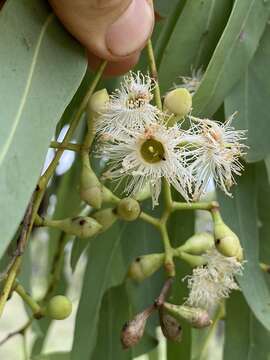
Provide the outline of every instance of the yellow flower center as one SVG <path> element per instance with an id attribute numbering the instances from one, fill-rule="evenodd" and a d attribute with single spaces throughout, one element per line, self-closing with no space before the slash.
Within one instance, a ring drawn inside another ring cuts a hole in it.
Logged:
<path id="1" fill-rule="evenodd" d="M 165 161 L 165 151 L 164 147 L 162 143 L 154 139 L 147 139 L 141 146 L 141 147 L 140 151 L 143 158 L 146 162 L 151 163 L 151 164 L 160 162 L 161 160 Z"/>

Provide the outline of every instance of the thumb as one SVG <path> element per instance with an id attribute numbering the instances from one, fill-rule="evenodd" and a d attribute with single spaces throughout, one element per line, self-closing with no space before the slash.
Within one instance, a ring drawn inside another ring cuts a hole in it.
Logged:
<path id="1" fill-rule="evenodd" d="M 57 15 L 69 31 L 92 53 L 101 58 L 111 61 L 120 61 L 143 48 L 146 42 L 151 35 L 154 23 L 154 16 L 152 0 L 52 0 L 48 0 Z"/>

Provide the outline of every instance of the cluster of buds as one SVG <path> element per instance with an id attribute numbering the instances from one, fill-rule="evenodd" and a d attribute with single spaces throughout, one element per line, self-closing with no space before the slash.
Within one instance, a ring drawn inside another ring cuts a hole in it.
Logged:
<path id="1" fill-rule="evenodd" d="M 168 279 L 163 288 L 159 296 L 152 305 L 148 307 L 143 311 L 135 316 L 132 320 L 128 322 L 122 327 L 121 340 L 124 350 L 134 346 L 139 342 L 143 335 L 148 318 L 156 311 L 158 310 L 161 329 L 164 335 L 168 340 L 176 342 L 181 342 L 182 336 L 182 329 L 181 322 L 184 321 L 188 323 L 195 328 L 203 328 L 208 326 L 212 323 L 206 310 L 184 305 L 176 305 L 168 303 L 165 301 L 171 286 L 171 279 Z"/>

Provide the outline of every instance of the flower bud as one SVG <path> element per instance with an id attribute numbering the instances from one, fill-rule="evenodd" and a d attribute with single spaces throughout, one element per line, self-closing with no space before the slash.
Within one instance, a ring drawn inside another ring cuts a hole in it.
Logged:
<path id="1" fill-rule="evenodd" d="M 141 211 L 139 203 L 134 199 L 127 197 L 122 199 L 121 199 L 117 206 L 117 213 L 120 218 L 126 221 L 133 221 L 137 219 Z"/>
<path id="2" fill-rule="evenodd" d="M 94 218 L 88 217 L 79 216 L 77 217 L 72 218 L 68 218 L 61 220 L 49 220 L 45 219 L 44 222 L 44 226 L 48 226 L 52 227 L 57 228 L 69 234 L 77 236 L 81 238 L 87 238 L 95 235 L 102 229 L 102 225 L 99 224 Z"/>
<path id="3" fill-rule="evenodd" d="M 172 113 L 176 115 L 180 118 L 184 117 L 185 116 L 191 111 L 192 105 L 192 97 L 188 90 L 185 88 L 177 88 L 167 93 L 164 99 L 164 109 L 168 111 L 170 113 Z"/>
<path id="4" fill-rule="evenodd" d="M 229 257 L 235 257 L 240 263 L 243 259 L 243 251 L 238 236 L 224 223 L 218 210 L 213 210 L 212 213 L 214 224 L 215 245 L 217 250 L 223 255 Z"/>
<path id="5" fill-rule="evenodd" d="M 199 308 L 192 307 L 183 305 L 176 305 L 168 303 L 165 302 L 163 306 L 163 307 L 170 315 L 179 320 L 185 319 L 188 323 L 190 323 L 192 327 L 199 328 L 203 328 L 208 326 L 212 324 L 212 322 L 206 310 Z"/>
<path id="6" fill-rule="evenodd" d="M 151 254 L 138 257 L 135 261 L 132 262 L 129 268 L 128 273 L 128 277 L 139 282 L 143 281 L 144 280 L 148 277 L 150 276 L 160 268 L 164 261 L 165 255 L 163 254 L 153 253 L 155 254 Z"/>
<path id="7" fill-rule="evenodd" d="M 192 267 L 196 267 L 201 266 L 205 264 L 206 264 L 207 260 L 202 256 L 198 255 L 193 255 L 183 252 L 178 251 L 175 255 L 186 262 L 188 264 Z"/>
<path id="8" fill-rule="evenodd" d="M 45 310 L 45 314 L 51 318 L 57 320 L 62 320 L 68 318 L 72 311 L 72 304 L 70 300 L 66 297 L 61 295 L 59 295 L 51 298 L 47 305 L 46 309 Z"/>
<path id="9" fill-rule="evenodd" d="M 186 252 L 193 255 L 200 255 L 204 253 L 215 246 L 214 237 L 210 234 L 206 232 L 201 232 L 203 233 L 198 233 L 189 238 L 182 246 L 180 246 L 177 250 Z"/>
<path id="10" fill-rule="evenodd" d="M 91 216 L 95 219 L 96 219 L 99 224 L 102 225 L 102 232 L 107 230 L 109 228 L 115 223 L 118 218 L 116 214 L 114 209 L 110 208 L 107 208 L 96 212 Z"/>
<path id="11" fill-rule="evenodd" d="M 128 322 L 123 326 L 121 334 L 121 342 L 124 349 L 127 349 L 136 345 L 142 337 L 143 336 L 145 327 L 147 320 L 152 313 L 154 309 L 152 306 L 151 306 L 135 316 L 134 319 Z"/>
<path id="12" fill-rule="evenodd" d="M 178 342 L 180 343 L 182 339 L 182 328 L 178 321 L 175 318 L 168 314 L 164 313 L 165 312 L 161 310 L 159 311 L 160 323 L 163 334 L 167 339 L 173 341 Z"/>
<path id="13" fill-rule="evenodd" d="M 88 154 L 84 154 L 82 157 L 82 166 L 80 182 L 80 195 L 81 199 L 94 208 L 97 209 L 101 208 L 102 202 L 102 186 L 93 170 L 91 168 Z"/>
<path id="14" fill-rule="evenodd" d="M 93 116 L 98 116 L 103 110 L 106 104 L 109 100 L 109 96 L 106 88 L 94 92 L 89 101 L 89 110 L 95 115 Z"/>

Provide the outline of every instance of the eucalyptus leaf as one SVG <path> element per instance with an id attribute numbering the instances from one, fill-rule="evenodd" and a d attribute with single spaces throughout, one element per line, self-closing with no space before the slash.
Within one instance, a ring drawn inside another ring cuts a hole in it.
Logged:
<path id="1" fill-rule="evenodd" d="M 225 337 L 224 360 L 238 359 L 257 360 L 270 360 L 270 334 L 256 319 L 250 310 L 246 302 L 241 293 L 237 293 L 233 294 L 227 303 L 226 310 Z"/>
<path id="2" fill-rule="evenodd" d="M 88 261 L 85 272 L 82 292 L 76 319 L 73 347 L 71 353 L 71 360 L 84 359 L 90 359 L 93 353 L 96 343 L 98 329 L 99 313 L 103 296 L 108 288 L 118 285 L 123 282 L 126 273 L 126 269 L 123 263 L 121 248 L 122 235 L 125 227 L 119 223 L 115 223 L 111 229 L 95 238 L 89 247 L 88 252 Z"/>
<path id="3" fill-rule="evenodd" d="M 40 0 L 10 0 L 5 5 L 0 14 L 0 30 L 1 34 L 0 45 L 0 94 L 1 122 L 0 145 L 0 187 L 1 191 L 0 206 L 4 210 L 0 220 L 1 236 L 0 255 L 2 255 L 22 218 L 33 190 L 40 174 L 47 149 L 54 132 L 54 128 L 79 85 L 86 70 L 87 62 L 84 51 L 80 45 L 66 32 L 56 19 L 45 2 Z"/>
<path id="4" fill-rule="evenodd" d="M 225 105 L 228 113 L 238 112 L 234 125 L 238 129 L 242 129 L 247 130 L 247 144 L 249 148 L 247 152 L 247 161 L 252 162 L 261 160 L 270 153 L 269 130 L 269 119 L 270 105 L 269 101 L 270 93 L 270 80 L 266 64 L 268 63 L 270 55 L 270 30 L 267 26 L 256 53 L 241 79 L 236 85 L 225 99 Z"/>
<path id="5" fill-rule="evenodd" d="M 214 0 L 199 1 L 197 0 L 189 0 L 186 3 L 172 30 L 171 35 L 168 40 L 159 61 L 159 75 L 161 88 L 165 91 L 172 87 L 173 83 L 180 83 L 180 75 L 190 75 L 192 68 L 197 70 L 209 61 L 211 55 L 220 36 L 225 25 L 231 9 L 231 4 L 229 0 L 222 1 Z M 161 45 L 157 42 L 157 50 Z M 163 40 L 160 37 L 160 42 Z"/>
<path id="6" fill-rule="evenodd" d="M 234 188 L 232 200 L 224 195 L 219 193 L 219 199 L 224 220 L 239 237 L 244 250 L 244 254 L 246 261 L 244 265 L 244 274 L 238 278 L 241 288 L 247 302 L 257 319 L 270 331 L 270 307 L 269 303 L 270 293 L 267 283 L 259 266 L 259 245 L 258 222 L 256 183 L 255 165 L 246 165 L 245 173 L 239 178 L 238 186 Z"/>
<path id="7" fill-rule="evenodd" d="M 70 353 L 68 352 L 57 352 L 53 353 L 43 354 L 32 358 L 32 360 L 70 360 Z"/>
<path id="8" fill-rule="evenodd" d="M 195 220 L 194 212 L 184 212 L 178 211 L 173 213 L 169 221 L 168 228 L 171 242 L 174 247 L 177 247 L 184 243 L 188 238 L 194 234 Z M 191 358 L 191 327 L 184 322 L 181 323 L 182 329 L 182 339 L 181 344 L 167 341 L 167 360 L 172 360 L 180 358 L 187 359 Z M 169 299 L 169 301 L 175 304 L 182 304 L 188 292 L 186 284 L 182 280 L 186 275 L 192 272 L 192 269 L 186 264 L 176 260 L 176 266 L 177 276 L 173 284 L 172 290 Z M 173 193 L 175 199 L 180 201 L 182 200 L 175 190 Z"/>
<path id="9" fill-rule="evenodd" d="M 197 115 L 206 116 L 212 116 L 220 106 L 228 93 L 241 77 L 253 56 L 257 48 L 269 17 L 270 5 L 269 1 L 255 0 L 235 0 L 233 8 L 229 20 L 211 59 L 198 90 L 194 96 L 193 103 L 194 111 Z"/>

